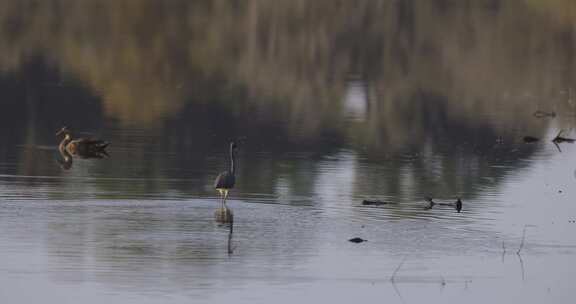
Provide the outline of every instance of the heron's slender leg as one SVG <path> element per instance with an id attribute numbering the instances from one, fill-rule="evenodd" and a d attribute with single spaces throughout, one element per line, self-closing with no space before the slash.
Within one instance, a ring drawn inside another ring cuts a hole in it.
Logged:
<path id="1" fill-rule="evenodd" d="M 217 189 L 219 193 L 221 201 L 221 207 L 223 210 L 224 206 L 224 197 L 222 189 Z"/>
<path id="2" fill-rule="evenodd" d="M 228 195 L 228 191 L 226 188 L 224 191 L 223 207 L 226 207 L 226 200 Z"/>

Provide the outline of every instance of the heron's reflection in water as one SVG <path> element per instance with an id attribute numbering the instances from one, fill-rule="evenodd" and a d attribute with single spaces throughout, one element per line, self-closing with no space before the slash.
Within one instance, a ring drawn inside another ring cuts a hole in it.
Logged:
<path id="1" fill-rule="evenodd" d="M 227 245 L 227 250 L 228 254 L 232 254 L 234 249 L 232 246 L 233 227 L 234 225 L 233 213 L 231 209 L 226 206 L 222 206 L 224 207 L 218 208 L 215 212 L 215 221 L 223 226 L 228 226 L 229 229 Z"/>

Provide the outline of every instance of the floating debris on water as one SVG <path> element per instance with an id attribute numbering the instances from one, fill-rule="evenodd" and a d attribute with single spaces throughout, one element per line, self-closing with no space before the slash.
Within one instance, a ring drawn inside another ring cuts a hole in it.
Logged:
<path id="1" fill-rule="evenodd" d="M 376 200 L 363 200 L 362 205 L 370 205 L 377 206 L 389 204 L 393 204 L 390 202 L 388 202 Z"/>
<path id="2" fill-rule="evenodd" d="M 444 206 L 454 207 L 457 212 L 460 213 L 462 209 L 463 204 L 460 198 L 457 199 L 456 202 L 452 203 L 444 203 L 442 202 L 438 203 L 434 202 L 432 198 L 430 197 L 429 197 L 424 198 L 428 201 L 428 205 L 423 209 L 427 210 L 432 209 L 435 205 Z"/>
<path id="3" fill-rule="evenodd" d="M 428 202 L 428 206 L 425 207 L 426 211 L 428 209 L 432 209 L 435 204 L 436 204 L 431 197 L 427 197 L 425 198 Z"/>
<path id="4" fill-rule="evenodd" d="M 368 242 L 367 241 L 367 240 L 357 237 L 354 238 L 348 240 L 351 242 L 356 243 Z"/>
<path id="5" fill-rule="evenodd" d="M 533 115 L 538 118 L 550 117 L 553 118 L 556 116 L 556 113 L 552 111 L 553 112 L 548 112 L 537 110 L 539 111 L 534 112 Z"/>

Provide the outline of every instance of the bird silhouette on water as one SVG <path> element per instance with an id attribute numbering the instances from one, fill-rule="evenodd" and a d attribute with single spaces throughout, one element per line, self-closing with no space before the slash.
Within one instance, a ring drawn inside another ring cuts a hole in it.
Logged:
<path id="1" fill-rule="evenodd" d="M 460 213 L 462 209 L 462 202 L 460 198 L 459 197 L 455 203 L 455 209 L 456 209 L 458 213 Z"/>
<path id="2" fill-rule="evenodd" d="M 236 142 L 231 142 L 229 148 L 229 170 L 223 172 L 218 175 L 214 183 L 214 188 L 218 191 L 221 198 L 221 207 L 215 211 L 215 215 L 216 219 L 220 222 L 233 222 L 233 215 L 231 210 L 226 205 L 226 200 L 228 196 L 229 191 L 234 188 L 235 182 L 235 155 L 237 147 Z"/>

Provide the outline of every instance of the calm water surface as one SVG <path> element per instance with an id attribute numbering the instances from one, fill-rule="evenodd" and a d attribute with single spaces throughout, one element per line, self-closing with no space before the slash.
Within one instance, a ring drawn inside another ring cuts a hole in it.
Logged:
<path id="1" fill-rule="evenodd" d="M 486 303 L 570 303 L 576 295 L 573 284 L 576 273 L 576 143 L 552 144 L 553 137 L 576 138 L 575 7 L 571 2 L 505 1 L 478 1 L 468 5 L 447 1 L 373 1 L 296 3 L 289 1 L 216 2 L 186 1 L 146 2 L 87 1 L 73 6 L 70 1 L 5 1 L 0 3 L 0 264 L 0 298 L 2 303 L 291 303 L 295 302 Z M 227 165 L 228 141 L 239 142 L 237 183 L 228 203 L 235 215 L 233 231 L 213 219 L 219 203 L 212 181 Z M 109 158 L 62 161 L 55 132 L 66 124 L 76 137 L 98 137 L 110 141 Z M 446 204 L 427 208 L 425 197 L 433 197 L 437 203 L 452 203 L 459 196 L 465 202 L 461 214 Z M 380 206 L 362 205 L 364 199 L 390 202 Z M 554 112 L 554 117 L 535 117 L 535 111 Z M 369 240 L 358 245 L 347 241 L 353 236 Z M 524 143 L 524 136 L 539 137 L 538 143 Z"/>

